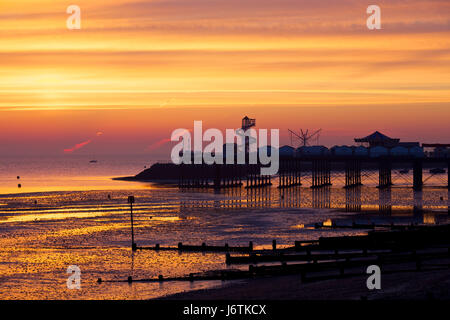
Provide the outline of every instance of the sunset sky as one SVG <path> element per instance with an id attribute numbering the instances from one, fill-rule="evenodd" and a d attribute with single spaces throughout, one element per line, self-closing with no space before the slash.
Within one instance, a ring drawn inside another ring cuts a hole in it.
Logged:
<path id="1" fill-rule="evenodd" d="M 365 136 L 376 129 L 406 141 L 450 142 L 450 2 L 446 0 L 378 1 L 334 0 L 74 0 L 7 0 L 0 3 L 0 155 L 92 153 L 166 154 L 171 144 L 163 143 L 175 128 L 192 128 L 194 120 L 204 120 L 204 127 L 237 128 L 243 115 L 257 118 L 257 128 L 280 128 L 282 143 L 289 143 L 287 129 L 323 129 L 321 145 L 352 144 L 354 136 Z M 381 7 L 382 30 L 368 30 L 366 8 L 373 3 Z M 66 8 L 74 3 L 81 8 L 81 30 L 68 30 Z"/>

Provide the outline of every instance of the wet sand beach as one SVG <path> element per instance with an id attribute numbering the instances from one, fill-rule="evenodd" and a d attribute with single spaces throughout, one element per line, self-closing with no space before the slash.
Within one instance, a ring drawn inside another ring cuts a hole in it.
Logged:
<path id="1" fill-rule="evenodd" d="M 366 282 L 368 276 L 356 276 L 348 278 L 339 278 L 308 283 L 302 283 L 299 275 L 292 275 L 245 280 L 238 283 L 230 283 L 221 287 L 180 293 L 162 298 L 166 300 L 229 300 L 234 301 L 257 300 L 319 300 L 323 301 L 332 300 L 408 300 L 426 300 L 430 299 L 445 300 L 450 300 L 450 269 L 444 270 L 417 272 L 405 272 L 382 275 L 382 289 L 371 291 L 367 289 Z"/>
<path id="2" fill-rule="evenodd" d="M 390 191 L 377 189 L 369 184 L 352 193 L 338 186 L 319 190 L 311 189 L 307 186 L 280 190 L 275 187 L 257 190 L 235 189 L 218 192 L 186 190 L 154 184 L 113 181 L 107 174 L 115 167 L 114 175 L 136 171 L 126 159 L 105 164 L 102 159 L 91 167 L 87 158 L 82 161 L 85 176 L 79 176 L 79 158 L 73 158 L 73 173 L 66 170 L 68 160 L 52 162 L 52 175 L 43 178 L 42 173 L 49 165 L 46 159 L 34 162 L 34 175 L 25 160 L 19 171 L 22 188 L 18 191 L 16 175 L 11 175 L 10 165 L 6 164 L 0 175 L 2 188 L 0 196 L 0 299 L 150 299 L 198 289 L 227 286 L 229 282 L 214 281 L 158 283 L 97 283 L 98 278 L 105 280 L 126 280 L 129 275 L 135 279 L 184 276 L 194 273 L 228 268 L 224 253 L 191 253 L 143 251 L 131 252 L 130 214 L 127 196 L 134 195 L 136 199 L 134 210 L 136 243 L 142 246 L 176 246 L 178 242 L 195 245 L 205 242 L 210 245 L 246 246 L 252 240 L 255 249 L 270 248 L 274 238 L 279 247 L 292 246 L 295 241 L 314 240 L 324 236 L 354 235 L 364 233 L 368 230 L 343 228 L 335 229 L 315 229 L 313 225 L 332 222 L 350 224 L 354 221 L 358 223 L 432 224 L 441 223 L 447 219 L 448 190 L 440 188 L 428 188 L 418 195 L 409 188 L 396 187 Z M 77 265 L 81 270 L 81 290 L 67 290 L 67 267 Z M 412 211 L 417 204 L 428 213 Z M 280 289 L 285 284 L 280 280 Z"/>

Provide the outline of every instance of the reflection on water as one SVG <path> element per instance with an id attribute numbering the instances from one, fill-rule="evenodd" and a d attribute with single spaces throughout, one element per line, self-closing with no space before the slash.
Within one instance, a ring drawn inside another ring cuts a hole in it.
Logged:
<path id="1" fill-rule="evenodd" d="M 297 240 L 311 240 L 319 237 L 358 234 L 362 231 L 355 229 L 315 229 L 314 225 L 319 222 L 329 226 L 341 224 L 350 225 L 354 221 L 364 223 L 416 223 L 433 224 L 448 221 L 449 193 L 446 189 L 428 188 L 421 192 L 414 192 L 409 188 L 379 189 L 365 186 L 347 189 L 336 187 L 313 189 L 304 186 L 280 189 L 273 187 L 254 189 L 237 188 L 217 191 L 209 190 L 197 191 L 172 188 L 159 188 L 155 186 L 151 189 L 68 192 L 51 192 L 20 195 L 0 195 L 0 298 L 69 299 L 144 299 L 172 293 L 217 285 L 222 282 L 148 284 L 144 283 L 96 283 L 96 278 L 111 279 L 142 278 L 178 276 L 208 270 L 228 268 L 223 254 L 142 251 L 132 254 L 130 248 L 130 219 L 127 198 L 132 193 L 136 198 L 134 209 L 136 242 L 140 245 L 176 246 L 177 243 L 222 245 L 227 242 L 231 245 L 243 245 L 253 240 L 255 248 L 270 248 L 274 238 L 280 246 L 291 245 Z M 82 291 L 66 290 L 66 267 L 77 264 L 82 270 Z"/>
<path id="2" fill-rule="evenodd" d="M 301 206 L 301 200 L 302 194 L 301 189 L 298 185 L 294 187 L 288 188 L 284 188 L 280 189 L 279 194 L 280 192 L 279 197 L 280 207 L 283 208 L 300 208 Z"/>
<path id="3" fill-rule="evenodd" d="M 384 189 L 380 188 L 379 191 L 379 209 L 380 213 L 389 214 L 392 212 L 393 205 L 392 202 L 392 189 L 390 188 L 386 188 Z"/>
<path id="4" fill-rule="evenodd" d="M 348 212 L 360 212 L 362 208 L 362 204 L 361 191 L 362 187 L 360 186 L 356 186 L 354 187 L 345 189 L 345 210 Z"/>
<path id="5" fill-rule="evenodd" d="M 325 186 L 327 187 L 320 188 L 316 188 L 312 189 L 312 207 L 315 208 L 331 208 L 331 194 L 330 190 L 331 190 L 329 186 Z"/>
<path id="6" fill-rule="evenodd" d="M 389 214 L 393 211 L 400 211 L 421 212 L 425 210 L 435 210 L 442 211 L 447 209 L 447 190 L 443 188 L 428 188 L 421 192 L 414 191 L 410 188 L 395 187 L 389 188 L 377 188 L 362 186 L 357 186 L 349 188 L 338 188 L 327 186 L 320 188 L 312 188 L 295 186 L 288 188 L 282 188 L 266 187 L 246 189 L 240 188 L 218 190 L 204 189 L 184 189 L 180 192 L 184 194 L 198 194 L 205 195 L 200 199 L 191 198 L 181 201 L 180 208 L 187 210 L 192 207 L 199 208 L 226 208 L 231 209 L 254 208 L 305 208 L 328 209 L 342 209 L 348 212 L 373 211 L 377 210 L 381 213 Z"/>
<path id="7" fill-rule="evenodd" d="M 419 191 L 421 192 L 414 192 L 413 206 L 413 210 L 415 213 L 419 213 L 423 211 L 423 192 Z"/>

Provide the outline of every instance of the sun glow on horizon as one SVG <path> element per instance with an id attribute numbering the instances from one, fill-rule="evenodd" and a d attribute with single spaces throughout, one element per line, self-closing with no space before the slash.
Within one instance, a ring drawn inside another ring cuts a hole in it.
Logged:
<path id="1" fill-rule="evenodd" d="M 359 117 L 373 117 L 373 127 L 383 127 L 392 120 L 381 118 L 381 112 L 392 112 L 397 128 L 410 136 L 416 129 L 416 116 L 430 121 L 420 128 L 425 136 L 436 139 L 438 133 L 447 132 L 442 119 L 450 116 L 450 43 L 449 2 L 417 0 L 407 6 L 401 1 L 379 1 L 382 12 L 382 29 L 370 31 L 366 27 L 366 4 L 347 0 L 336 2 L 328 0 L 319 3 L 314 1 L 224 0 L 133 1 L 129 0 L 97 1 L 80 0 L 82 30 L 66 30 L 66 2 L 60 1 L 20 1 L 0 4 L 0 68 L 0 125 L 0 132 L 10 144 L 25 144 L 36 136 L 52 142 L 56 133 L 49 133 L 49 125 L 70 129 L 69 140 L 54 147 L 60 150 L 87 140 L 80 129 L 78 134 L 74 128 L 88 126 L 93 130 L 104 122 L 112 127 L 117 136 L 131 138 L 129 126 L 122 123 L 123 119 L 132 118 L 137 110 L 158 121 L 158 126 L 152 125 L 152 137 L 145 136 L 140 151 L 163 139 L 174 129 L 173 117 L 177 112 L 190 121 L 204 117 L 205 109 L 212 110 L 207 118 L 221 117 L 224 109 L 229 110 L 228 126 L 234 126 L 236 114 L 242 116 L 250 109 L 263 124 L 275 118 L 284 130 L 292 118 L 310 119 L 307 126 L 327 126 L 330 131 L 343 133 L 348 124 L 341 112 L 348 107 L 360 108 Z M 303 114 L 312 107 L 322 113 L 322 124 L 316 123 L 317 116 Z M 71 110 L 76 115 L 99 111 L 102 116 L 67 116 Z M 33 121 L 23 115 L 30 112 L 46 116 Z M 269 107 L 284 108 L 285 113 L 267 113 Z M 23 119 L 17 123 L 10 119 Z"/>

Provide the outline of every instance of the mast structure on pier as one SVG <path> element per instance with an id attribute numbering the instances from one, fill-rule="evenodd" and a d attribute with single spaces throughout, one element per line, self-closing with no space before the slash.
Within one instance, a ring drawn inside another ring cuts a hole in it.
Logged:
<path id="1" fill-rule="evenodd" d="M 316 140 L 316 144 L 318 144 L 320 138 L 320 134 L 322 130 L 322 129 L 317 130 L 311 133 L 310 133 L 308 128 L 305 132 L 301 128 L 299 133 L 295 132 L 292 130 L 288 129 L 288 130 L 290 134 L 291 141 L 291 145 L 294 146 L 294 140 L 296 139 L 300 141 L 300 145 L 298 146 L 306 146 L 310 145 L 310 141 L 314 139 Z"/>

